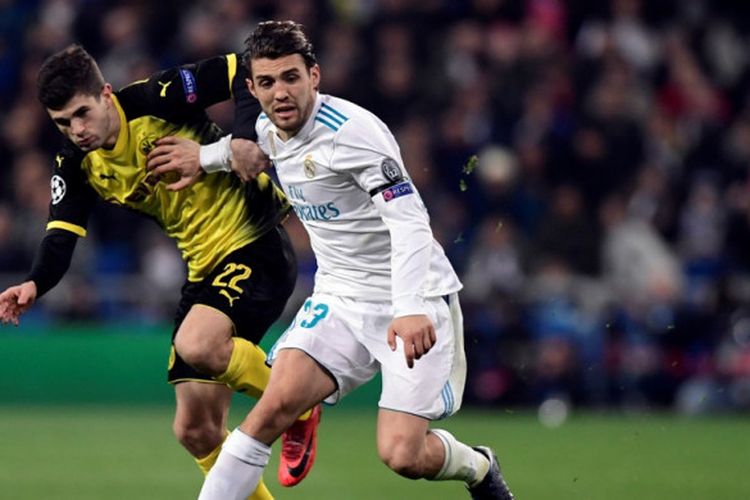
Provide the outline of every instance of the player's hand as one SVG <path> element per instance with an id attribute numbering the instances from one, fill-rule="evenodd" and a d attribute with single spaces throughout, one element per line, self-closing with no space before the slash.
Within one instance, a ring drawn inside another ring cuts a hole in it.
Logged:
<path id="1" fill-rule="evenodd" d="M 157 140 L 154 147 L 147 156 L 147 169 L 159 177 L 171 172 L 179 173 L 179 179 L 165 186 L 169 191 L 177 191 L 185 188 L 193 184 L 199 179 L 203 172 L 200 165 L 200 145 L 196 142 L 185 138 L 173 136 L 167 136 Z"/>
<path id="2" fill-rule="evenodd" d="M 245 139 L 238 138 L 230 140 L 230 146 L 232 153 L 231 167 L 234 173 L 244 182 L 250 181 L 258 176 L 262 171 L 270 166 L 269 159 L 255 142 Z"/>
<path id="3" fill-rule="evenodd" d="M 37 288 L 34 281 L 26 281 L 25 283 L 10 287 L 0 294 L 0 321 L 4 324 L 11 323 L 18 327 L 20 316 L 28 310 L 34 304 L 37 294 Z"/>
<path id="4" fill-rule="evenodd" d="M 434 346 L 437 340 L 434 325 L 426 315 L 412 315 L 395 318 L 391 323 L 388 330 L 388 337 L 387 342 L 392 351 L 397 349 L 396 337 L 400 337 L 404 344 L 404 350 L 407 366 L 413 368 L 415 360 L 419 360 L 424 355 Z"/>

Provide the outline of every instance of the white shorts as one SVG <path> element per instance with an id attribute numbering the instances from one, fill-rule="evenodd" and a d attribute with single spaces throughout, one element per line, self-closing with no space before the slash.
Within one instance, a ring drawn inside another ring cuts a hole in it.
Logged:
<path id="1" fill-rule="evenodd" d="M 409 413 L 432 420 L 444 418 L 456 412 L 461 405 L 466 375 L 466 364 L 463 341 L 463 320 L 457 292 L 445 298 L 436 297 L 427 300 L 428 314 L 436 330 L 437 342 L 411 369 L 407 366 L 401 339 L 397 337 L 397 350 L 392 352 L 387 343 L 387 330 L 393 318 L 391 302 L 375 302 L 317 293 L 307 299 L 290 326 L 269 352 L 268 362 L 272 364 L 279 350 L 291 348 L 300 349 L 309 355 L 335 378 L 338 390 L 326 399 L 326 403 L 334 404 L 349 392 L 373 378 L 378 371 L 382 372 L 383 385 L 378 407 Z"/>

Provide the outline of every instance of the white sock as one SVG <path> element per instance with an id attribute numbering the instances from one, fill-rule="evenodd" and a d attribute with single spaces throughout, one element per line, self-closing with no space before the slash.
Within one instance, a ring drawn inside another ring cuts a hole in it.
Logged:
<path id="1" fill-rule="evenodd" d="M 454 436 L 445 430 L 438 429 L 434 429 L 430 431 L 439 438 L 443 444 L 445 449 L 445 461 L 441 469 L 432 480 L 462 480 L 471 486 L 478 484 L 484 477 L 489 469 L 490 462 L 483 454 L 456 440 Z"/>
<path id="2" fill-rule="evenodd" d="M 207 475 L 197 500 L 245 500 L 255 489 L 269 460 L 271 451 L 270 447 L 243 433 L 239 429 L 235 429 L 226 439 L 216 462 Z"/>

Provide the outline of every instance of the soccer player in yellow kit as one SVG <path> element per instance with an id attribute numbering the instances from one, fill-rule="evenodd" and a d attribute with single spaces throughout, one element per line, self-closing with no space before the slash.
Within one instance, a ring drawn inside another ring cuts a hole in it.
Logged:
<path id="1" fill-rule="evenodd" d="M 239 112 L 259 113 L 259 107 L 244 89 L 245 74 L 234 53 L 166 70 L 116 91 L 105 81 L 94 59 L 81 46 L 73 45 L 51 56 L 41 67 L 37 82 L 39 98 L 67 142 L 55 157 L 48 229 L 27 280 L 0 293 L 0 321 L 17 325 L 22 314 L 41 296 L 57 284 L 68 269 L 78 237 L 86 236 L 87 221 L 98 198 L 140 212 L 154 220 L 176 242 L 189 271 L 177 312 L 167 379 L 176 389 L 176 410 L 173 428 L 178 440 L 194 456 L 199 467 L 206 473 L 213 465 L 227 434 L 226 421 L 233 390 L 258 397 L 267 385 L 270 370 L 265 363 L 265 354 L 257 345 L 267 328 L 279 317 L 294 286 L 296 270 L 295 256 L 281 223 L 289 210 L 289 201 L 265 173 L 244 183 L 233 173 L 222 172 L 202 177 L 183 190 L 178 190 L 146 168 L 149 154 L 164 136 L 172 136 L 168 141 L 191 140 L 203 144 L 219 140 L 224 133 L 206 116 L 206 107 L 234 96 Z M 319 410 L 317 406 L 294 424 L 310 438 L 304 443 L 313 457 Z M 261 482 L 250 498 L 259 499 L 273 498 Z"/>

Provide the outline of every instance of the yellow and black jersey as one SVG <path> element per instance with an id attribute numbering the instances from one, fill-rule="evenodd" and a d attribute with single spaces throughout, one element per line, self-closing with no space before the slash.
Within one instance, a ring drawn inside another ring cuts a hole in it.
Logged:
<path id="1" fill-rule="evenodd" d="M 188 267 L 188 280 L 200 281 L 228 254 L 253 241 L 278 224 L 289 209 L 289 204 L 280 190 L 265 173 L 246 185 L 232 173 L 223 172 L 203 176 L 191 186 L 179 192 L 168 191 L 164 186 L 175 179 L 156 179 L 146 168 L 146 159 L 156 140 L 167 135 L 181 136 L 205 144 L 218 140 L 224 134 L 207 116 L 204 109 L 215 103 L 229 99 L 233 93 L 246 92 L 244 72 L 234 53 L 160 72 L 145 80 L 136 82 L 115 93 L 113 99 L 118 112 L 121 126 L 115 147 L 111 150 L 99 149 L 86 153 L 70 143 L 55 156 L 48 231 L 58 229 L 85 236 L 88 218 L 97 197 L 142 213 L 154 219 L 177 244 Z"/>

